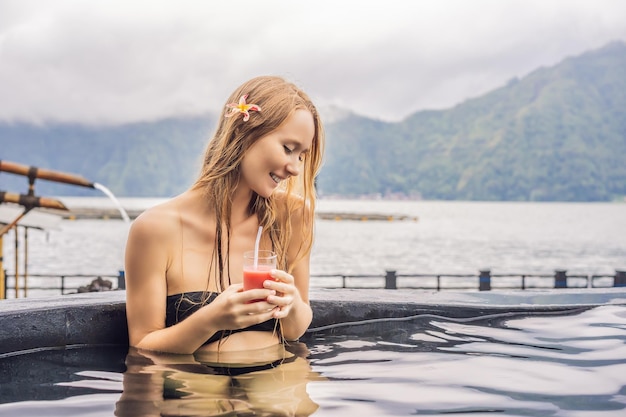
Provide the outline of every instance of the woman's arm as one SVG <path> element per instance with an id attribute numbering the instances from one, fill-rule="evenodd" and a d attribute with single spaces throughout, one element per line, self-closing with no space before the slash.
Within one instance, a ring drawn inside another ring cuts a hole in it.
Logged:
<path id="1" fill-rule="evenodd" d="M 264 299 L 273 292 L 264 289 L 242 292 L 240 284 L 230 286 L 211 303 L 201 308 L 184 320 L 170 327 L 165 327 L 167 287 L 167 273 L 173 254 L 172 248 L 178 245 L 171 238 L 179 235 L 176 228 L 178 221 L 177 215 L 168 215 L 167 210 L 146 211 L 132 223 L 127 243 L 125 264 L 127 281 L 126 296 L 126 307 L 130 345 L 138 348 L 157 351 L 177 353 L 193 353 L 218 331 L 242 328 L 268 320 L 272 317 L 272 311 L 268 311 L 268 303 L 246 303 L 256 298 Z"/>
<path id="2" fill-rule="evenodd" d="M 211 320 L 201 320 L 201 315 L 193 316 L 175 326 L 165 328 L 167 285 L 166 274 L 171 258 L 172 236 L 176 236 L 175 225 L 165 209 L 148 210 L 134 221 L 130 228 L 125 255 L 126 293 L 126 307 L 130 345 L 139 348 L 170 352 L 191 353 L 204 343 L 217 329 L 210 325 Z"/>

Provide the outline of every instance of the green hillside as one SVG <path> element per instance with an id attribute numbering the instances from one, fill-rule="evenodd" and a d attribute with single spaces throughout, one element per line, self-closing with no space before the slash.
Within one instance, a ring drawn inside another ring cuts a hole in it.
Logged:
<path id="1" fill-rule="evenodd" d="M 400 123 L 388 124 L 352 117 L 329 127 L 328 165 L 320 179 L 320 189 L 330 194 L 393 193 L 418 194 L 427 199 L 492 200 L 547 200 L 580 201 L 610 200 L 626 195 L 626 111 L 626 44 L 614 43 L 599 50 L 566 60 L 554 67 L 539 69 L 520 80 L 514 79 L 505 86 L 481 97 L 467 101 L 449 110 L 418 112 Z"/>
<path id="2" fill-rule="evenodd" d="M 324 168 L 318 180 L 319 194 L 348 196 L 369 195 L 421 197 L 425 199 L 550 201 L 604 201 L 623 198 L 626 194 L 626 83 L 626 44 L 616 41 L 603 48 L 570 58 L 553 67 L 538 69 L 522 79 L 514 79 L 499 89 L 446 110 L 417 112 L 399 123 L 389 123 L 352 115 L 327 125 L 327 151 Z M 195 179 L 206 142 L 212 131 L 216 114 L 199 118 L 177 119 L 109 127 L 88 127 L 77 125 L 51 125 L 0 124 L 0 159 L 76 173 L 107 186 L 118 196 L 167 197 L 183 191 Z M 39 181 L 36 188 L 39 195 L 101 195 L 96 191 Z M 26 178 L 0 172 L 0 191 L 26 192 Z"/>
<path id="3" fill-rule="evenodd" d="M 117 196 L 160 197 L 172 196 L 184 190 L 197 177 L 204 148 L 210 135 L 214 116 L 201 118 L 171 119 L 150 123 L 142 123 L 108 127 L 89 127 L 78 125 L 50 125 L 42 127 L 22 124 L 0 126 L 1 159 L 28 165 L 79 174 L 91 181 L 101 183 L 113 191 Z M 101 191 L 37 180 L 35 189 L 38 195 L 63 195 L 102 196 Z M 27 178 L 1 172 L 0 177 L 0 190 L 24 193 L 27 189 Z"/>

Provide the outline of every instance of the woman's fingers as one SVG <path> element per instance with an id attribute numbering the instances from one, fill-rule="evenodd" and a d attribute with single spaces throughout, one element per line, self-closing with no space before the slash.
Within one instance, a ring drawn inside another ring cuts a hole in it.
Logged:
<path id="1" fill-rule="evenodd" d="M 275 290 L 265 289 L 255 289 L 243 291 L 241 284 L 235 284 L 230 286 L 218 296 L 218 297 L 212 304 L 219 303 L 218 311 L 220 312 L 222 328 L 229 330 L 237 329 L 246 327 L 266 321 L 273 317 L 273 310 L 278 307 L 266 301 L 268 297 L 275 294 Z"/>
<path id="2" fill-rule="evenodd" d="M 275 290 L 266 288 L 260 289 L 252 289 L 244 291 L 239 292 L 236 296 L 239 301 L 246 304 L 252 302 L 260 300 L 265 300 L 268 296 L 277 294 Z"/>
<path id="3" fill-rule="evenodd" d="M 293 284 L 294 282 L 294 277 L 290 274 L 284 271 L 275 269 L 276 270 L 272 270 L 270 274 L 276 281 L 294 285 Z"/>
<path id="4" fill-rule="evenodd" d="M 266 280 L 264 283 L 264 288 L 274 290 L 275 294 L 270 295 L 266 298 L 268 303 L 277 307 L 274 311 L 274 318 L 285 318 L 289 313 L 296 297 L 298 297 L 298 291 L 294 284 L 294 277 L 286 272 L 281 270 L 273 270 L 271 275 L 275 280 Z"/>
<path id="5" fill-rule="evenodd" d="M 287 295 L 292 294 L 296 291 L 296 287 L 294 285 L 294 277 L 286 272 L 279 270 L 272 270 L 271 275 L 275 280 L 268 280 L 264 281 L 263 287 L 269 289 L 274 290 L 280 295 Z"/>

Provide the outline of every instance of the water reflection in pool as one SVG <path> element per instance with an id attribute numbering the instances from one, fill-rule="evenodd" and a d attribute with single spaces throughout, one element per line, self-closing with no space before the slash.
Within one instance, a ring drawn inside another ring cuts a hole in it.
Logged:
<path id="1" fill-rule="evenodd" d="M 306 358 L 306 347 L 301 343 L 293 343 L 285 350 L 281 346 L 238 354 L 233 353 L 223 354 L 218 358 L 208 354 L 184 355 L 165 355 L 131 349 L 126 360 L 127 369 L 123 381 L 123 392 L 116 404 L 115 416 L 201 415 L 214 416 L 220 415 L 309 416 L 319 408 L 307 395 L 306 386 L 308 382 L 320 378 L 311 369 Z M 224 362 L 231 364 L 227 367 L 223 366 Z"/>
<path id="2" fill-rule="evenodd" d="M 311 348 L 312 367 L 327 378 L 328 382 L 310 384 L 309 389 L 311 397 L 322 405 L 320 415 L 332 415 L 324 410 L 343 411 L 363 415 L 432 415 L 451 414 L 533 416 L 626 416 L 626 308 L 620 305 L 578 310 L 570 314 L 513 315 L 498 314 L 488 317 L 452 320 L 444 317 L 424 317 L 408 322 L 379 322 L 351 328 L 335 329 L 337 334 L 314 335 L 307 343 Z"/>
<path id="3" fill-rule="evenodd" d="M 313 331 L 278 357 L 262 357 L 261 351 L 253 355 L 257 364 L 247 364 L 245 369 L 215 367 L 208 358 L 148 354 L 116 348 L 91 348 L 38 352 L 0 358 L 0 415 L 40 416 L 181 415 L 206 416 L 210 415 L 385 416 L 411 415 L 584 416 L 626 416 L 626 307 L 614 305 L 538 314 L 506 313 L 463 319 L 425 315 L 403 320 L 374 321 Z"/>

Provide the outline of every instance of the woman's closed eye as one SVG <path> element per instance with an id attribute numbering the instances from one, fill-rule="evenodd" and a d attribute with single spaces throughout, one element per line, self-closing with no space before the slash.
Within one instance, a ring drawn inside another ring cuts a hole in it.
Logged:
<path id="1" fill-rule="evenodd" d="M 284 150 L 287 155 L 292 155 L 295 150 L 295 148 L 293 149 L 289 148 L 287 145 L 283 145 Z M 301 163 L 304 160 L 305 152 L 303 152 L 298 155 L 298 159 Z"/>

